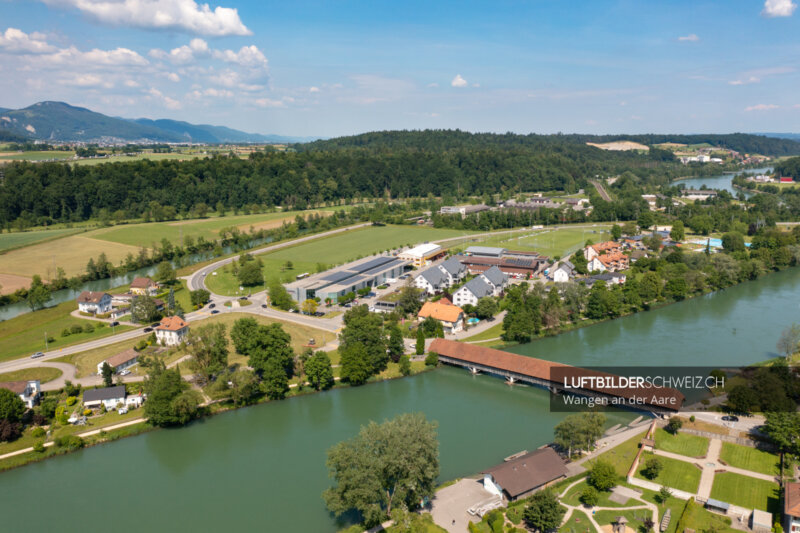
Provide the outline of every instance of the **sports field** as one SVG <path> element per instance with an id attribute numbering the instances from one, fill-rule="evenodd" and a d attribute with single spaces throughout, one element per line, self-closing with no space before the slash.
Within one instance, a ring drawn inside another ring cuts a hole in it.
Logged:
<path id="1" fill-rule="evenodd" d="M 67 228 L 65 229 L 5 233 L 0 233 L 0 252 L 30 245 L 44 240 L 48 240 L 66 236 L 83 230 L 75 228 Z"/>
<path id="2" fill-rule="evenodd" d="M 514 250 L 529 251 L 534 251 L 551 258 L 557 256 L 562 257 L 582 247 L 588 239 L 596 243 L 609 239 L 610 235 L 607 232 L 609 225 L 583 225 L 579 227 L 564 227 L 515 233 L 510 235 L 501 235 L 493 236 L 483 239 L 478 243 L 466 243 L 461 247 L 477 244 L 488 246 L 502 247 Z"/>

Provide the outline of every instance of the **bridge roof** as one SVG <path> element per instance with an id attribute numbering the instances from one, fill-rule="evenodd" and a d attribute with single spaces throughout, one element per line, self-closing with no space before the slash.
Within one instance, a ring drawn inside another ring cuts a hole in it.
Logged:
<path id="1" fill-rule="evenodd" d="M 519 355 L 466 343 L 437 338 L 431 343 L 429 351 L 447 357 L 474 364 L 514 373 L 542 380 L 552 381 L 556 384 L 564 385 L 563 378 L 619 378 L 612 374 L 526 356 Z M 676 388 L 654 387 L 644 390 L 640 388 L 605 387 L 588 385 L 582 388 L 592 392 L 630 399 L 642 399 L 644 404 L 674 411 L 681 407 L 685 399 L 684 395 Z"/>

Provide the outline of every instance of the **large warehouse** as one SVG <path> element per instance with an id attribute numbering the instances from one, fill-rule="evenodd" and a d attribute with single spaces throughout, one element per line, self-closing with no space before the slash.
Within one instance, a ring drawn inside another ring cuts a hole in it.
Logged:
<path id="1" fill-rule="evenodd" d="M 446 255 L 446 251 L 439 245 L 431 243 L 424 243 L 399 253 L 398 257 L 403 260 L 409 261 L 416 267 L 422 267 L 430 262 Z"/>
<path id="2" fill-rule="evenodd" d="M 387 279 L 400 277 L 409 261 L 388 256 L 374 256 L 349 263 L 286 285 L 287 290 L 294 300 L 301 302 L 307 299 L 318 297 L 322 300 L 329 298 L 336 303 L 339 297 L 365 287 L 373 287 L 383 284 Z"/>

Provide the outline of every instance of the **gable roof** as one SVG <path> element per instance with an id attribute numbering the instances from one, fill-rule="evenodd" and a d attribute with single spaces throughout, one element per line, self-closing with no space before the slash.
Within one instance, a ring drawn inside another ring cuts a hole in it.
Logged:
<path id="1" fill-rule="evenodd" d="M 446 274 L 436 267 L 432 267 L 427 269 L 420 274 L 421 277 L 426 280 L 435 288 L 439 287 L 447 282 Z"/>
<path id="2" fill-rule="evenodd" d="M 467 290 L 478 298 L 493 295 L 493 288 L 481 277 L 476 277 L 465 284 L 458 292 L 462 290 Z"/>
<path id="3" fill-rule="evenodd" d="M 620 252 L 615 252 L 613 253 L 603 254 L 596 257 L 597 261 L 598 260 L 606 266 L 614 262 L 621 262 L 627 260 L 627 256 Z"/>
<path id="4" fill-rule="evenodd" d="M 113 368 L 138 358 L 140 353 L 132 348 L 130 348 L 107 359 L 106 362 Z"/>
<path id="5" fill-rule="evenodd" d="M 100 303 L 104 296 L 108 295 L 109 297 L 111 296 L 104 292 L 84 291 L 78 296 L 77 301 L 80 303 Z"/>
<path id="6" fill-rule="evenodd" d="M 568 261 L 562 261 L 555 270 L 562 270 L 568 273 L 568 274 L 572 274 L 574 271 L 574 265 Z"/>
<path id="7" fill-rule="evenodd" d="M 424 318 L 430 317 L 439 320 L 453 323 L 458 321 L 459 317 L 463 315 L 463 311 L 460 307 L 439 302 L 426 302 L 418 313 L 418 316 Z"/>
<path id="8" fill-rule="evenodd" d="M 523 455 L 515 459 L 508 461 L 484 471 L 483 474 L 490 474 L 499 485 L 513 498 L 567 475 L 567 470 L 564 462 L 552 448 L 547 447 Z"/>
<path id="9" fill-rule="evenodd" d="M 481 274 L 488 279 L 490 283 L 496 287 L 500 287 L 505 284 L 507 278 L 505 274 L 501 271 L 499 267 L 495 265 L 490 268 Z"/>
<path id="10" fill-rule="evenodd" d="M 157 284 L 153 280 L 147 277 L 137 277 L 131 282 L 130 287 L 132 288 L 145 289 L 151 286 L 155 286 Z"/>
<path id="11" fill-rule="evenodd" d="M 784 513 L 787 515 L 800 518 L 800 483 L 794 482 L 788 482 L 785 487 L 785 502 Z"/>
<path id="12" fill-rule="evenodd" d="M 83 402 L 100 401 L 115 399 L 120 398 L 125 398 L 126 394 L 126 390 L 124 384 L 112 387 L 108 387 L 97 389 L 93 389 L 85 390 L 83 396 Z"/>
<path id="13" fill-rule="evenodd" d="M 177 331 L 186 327 L 188 327 L 188 323 L 186 322 L 178 316 L 171 316 L 162 318 L 160 325 L 154 329 L 158 330 Z"/>
<path id="14" fill-rule="evenodd" d="M 592 245 L 591 246 L 594 250 L 599 253 L 606 251 L 620 248 L 620 244 L 614 241 L 607 241 Z"/>
<path id="15" fill-rule="evenodd" d="M 451 275 L 456 276 L 466 270 L 466 268 L 458 259 L 454 257 L 450 257 L 439 266 Z"/>
<path id="16" fill-rule="evenodd" d="M 20 381 L 0 382 L 0 388 L 5 388 L 18 395 L 24 394 L 25 391 L 28 385 L 28 381 L 22 380 Z"/>

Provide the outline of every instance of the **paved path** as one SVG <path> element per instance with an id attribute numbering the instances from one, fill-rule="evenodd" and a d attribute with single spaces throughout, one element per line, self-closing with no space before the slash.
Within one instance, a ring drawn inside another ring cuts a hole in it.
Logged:
<path id="1" fill-rule="evenodd" d="M 593 180 L 589 180 L 595 188 L 600 196 L 607 202 L 613 201 L 610 196 L 600 182 Z"/>

